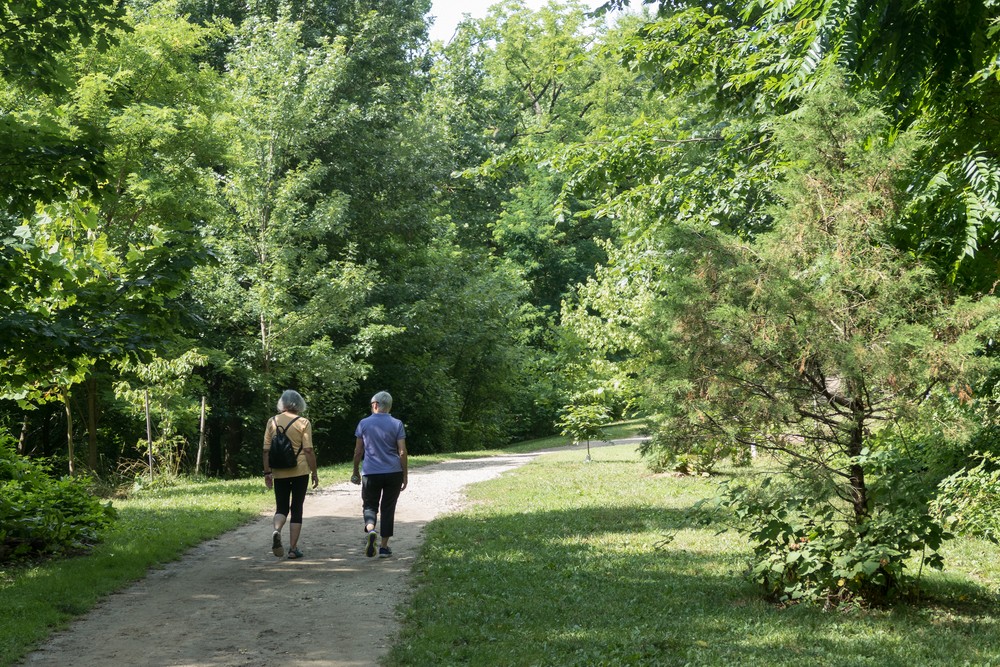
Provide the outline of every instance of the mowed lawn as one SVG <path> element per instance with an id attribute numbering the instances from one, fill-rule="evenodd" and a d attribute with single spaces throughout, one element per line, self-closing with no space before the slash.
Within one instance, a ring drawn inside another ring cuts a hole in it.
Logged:
<path id="1" fill-rule="evenodd" d="M 544 455 L 531 464 L 470 489 L 471 508 L 432 522 L 414 573 L 416 589 L 404 615 L 404 627 L 385 664 L 392 665 L 589 665 L 906 665 L 1000 665 L 1000 609 L 994 600 L 1000 584 L 1000 549 L 985 541 L 962 539 L 948 545 L 946 572 L 923 573 L 923 599 L 891 609 L 826 611 L 805 605 L 782 608 L 763 600 L 743 576 L 750 548 L 738 533 L 692 520 L 688 511 L 698 500 L 714 495 L 714 480 L 654 475 L 642 464 L 633 446 L 595 447 L 591 463 L 577 450 Z"/>

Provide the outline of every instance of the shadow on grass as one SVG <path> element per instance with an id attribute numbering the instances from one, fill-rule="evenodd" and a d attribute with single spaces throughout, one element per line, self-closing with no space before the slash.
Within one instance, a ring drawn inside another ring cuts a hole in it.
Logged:
<path id="1" fill-rule="evenodd" d="M 884 611 L 825 612 L 807 604 L 783 610 L 764 601 L 742 575 L 747 551 L 739 544 L 713 551 L 704 535 L 695 539 L 687 512 L 656 507 L 615 506 L 482 517 L 458 515 L 440 519 L 429 525 L 425 550 L 419 562 L 420 582 L 401 639 L 391 652 L 389 664 L 546 665 L 952 665 L 959 654 L 967 664 L 985 664 L 1000 655 L 997 607 L 971 606 L 963 616 L 953 607 L 949 623 L 931 608 L 916 606 Z"/>

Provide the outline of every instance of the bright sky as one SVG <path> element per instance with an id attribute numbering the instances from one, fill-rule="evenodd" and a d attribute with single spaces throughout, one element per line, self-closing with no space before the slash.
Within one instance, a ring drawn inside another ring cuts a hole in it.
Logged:
<path id="1" fill-rule="evenodd" d="M 430 28 L 429 35 L 432 40 L 449 41 L 464 13 L 468 13 L 474 18 L 480 18 L 486 15 L 488 8 L 494 4 L 496 0 L 433 0 L 430 15 L 437 17 Z M 525 0 L 526 6 L 533 10 L 538 9 L 546 4 L 548 0 Z M 592 8 L 603 3 L 599 0 L 586 3 Z"/>

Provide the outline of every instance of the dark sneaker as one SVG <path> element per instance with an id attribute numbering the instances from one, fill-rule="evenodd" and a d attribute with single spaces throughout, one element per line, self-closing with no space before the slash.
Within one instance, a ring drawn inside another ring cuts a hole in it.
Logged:
<path id="1" fill-rule="evenodd" d="M 379 558 L 387 558 L 391 556 L 393 551 L 388 547 L 379 547 L 378 554 Z"/>
<path id="2" fill-rule="evenodd" d="M 367 534 L 366 541 L 366 545 L 365 554 L 367 557 L 371 557 L 375 556 L 376 552 L 377 533 L 373 530 Z"/>
<path id="3" fill-rule="evenodd" d="M 283 557 L 285 554 L 284 549 L 282 543 L 281 536 L 279 531 L 275 530 L 272 536 L 272 550 L 273 554 L 277 557 Z"/>

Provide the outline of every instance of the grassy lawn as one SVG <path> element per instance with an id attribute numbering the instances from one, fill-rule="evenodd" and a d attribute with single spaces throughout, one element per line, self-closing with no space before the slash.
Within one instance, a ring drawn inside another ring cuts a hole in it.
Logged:
<path id="1" fill-rule="evenodd" d="M 580 451 L 550 454 L 499 479 L 473 486 L 471 510 L 432 522 L 417 569 L 417 589 L 405 615 L 403 632 L 387 661 L 388 665 L 902 665 L 1000 665 L 1000 610 L 992 598 L 1000 583 L 1000 549 L 987 543 L 961 539 L 948 548 L 949 571 L 925 576 L 926 602 L 890 610 L 828 612 L 805 606 L 782 609 L 762 601 L 742 576 L 749 548 L 736 533 L 690 525 L 684 510 L 714 492 L 706 479 L 654 476 L 639 462 L 632 446 L 596 449 L 593 463 L 584 463 Z"/>

